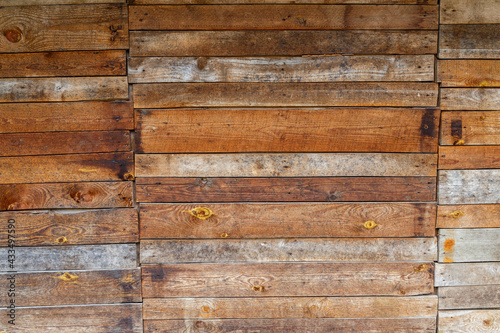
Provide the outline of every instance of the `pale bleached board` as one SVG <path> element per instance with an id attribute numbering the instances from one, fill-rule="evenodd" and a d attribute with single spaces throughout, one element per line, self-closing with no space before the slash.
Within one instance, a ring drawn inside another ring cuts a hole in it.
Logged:
<path id="1" fill-rule="evenodd" d="M 465 286 L 443 287 L 438 287 L 439 303 L 439 310 L 478 309 L 500 308 L 500 284 L 496 285 L 476 286 Z"/>
<path id="2" fill-rule="evenodd" d="M 437 82 L 441 82 L 441 87 L 500 87 L 500 60 L 439 60 L 437 63 Z"/>
<path id="3" fill-rule="evenodd" d="M 492 333 L 496 333 L 500 331 L 500 310 L 464 310 L 460 311 L 439 311 L 438 316 L 439 323 L 438 332 L 447 333 L 467 333 L 471 332 Z"/>
<path id="4" fill-rule="evenodd" d="M 439 204 L 495 204 L 500 203 L 500 169 L 487 169 L 483 170 L 440 170 L 438 184 L 438 200 Z"/>
<path id="5" fill-rule="evenodd" d="M 441 59 L 468 59 L 500 59 L 500 25 L 496 24 L 488 25 L 440 25 L 439 32 L 439 50 L 438 57 Z"/>
<path id="6" fill-rule="evenodd" d="M 500 261 L 500 228 L 484 228 L 482 229 L 440 229 L 438 237 L 439 262 L 451 263 L 452 262 L 475 262 Z"/>
<path id="7" fill-rule="evenodd" d="M 494 111 L 500 109 L 500 88 L 442 88 L 440 91 L 440 105 L 442 110 L 482 110 L 484 111 L 489 110 Z"/>
<path id="8" fill-rule="evenodd" d="M 500 111 L 486 111 L 482 112 L 466 111 L 457 111 L 453 112 L 442 112 L 441 137 L 441 145 L 451 145 L 461 143 L 465 145 L 500 145 Z"/>
<path id="9" fill-rule="evenodd" d="M 452 286 L 462 286 L 485 285 L 500 285 L 500 262 L 489 262 L 487 263 L 462 263 L 440 264 L 435 264 L 435 287 Z"/>
<path id="10" fill-rule="evenodd" d="M 439 146 L 439 169 L 500 169 L 500 145 L 498 146 Z M 467 131 L 467 125 L 465 125 Z"/>
<path id="11" fill-rule="evenodd" d="M 348 81 L 434 81 L 434 55 L 376 55 L 362 56 L 355 56 L 294 57 L 243 57 L 237 58 L 215 57 L 132 57 L 129 62 L 128 74 L 130 83 L 179 82 L 325 82 Z"/>
<path id="12" fill-rule="evenodd" d="M 500 23 L 500 2 L 497 0 L 441 0 L 440 5 L 440 24 L 491 24 Z"/>
<path id="13" fill-rule="evenodd" d="M 500 228 L 500 205 L 452 205 L 448 206 L 438 205 L 437 224 L 436 222 L 437 228 Z"/>

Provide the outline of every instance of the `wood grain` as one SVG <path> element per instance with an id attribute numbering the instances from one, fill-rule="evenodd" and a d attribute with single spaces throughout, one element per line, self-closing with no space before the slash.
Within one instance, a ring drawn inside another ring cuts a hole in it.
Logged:
<path id="1" fill-rule="evenodd" d="M 500 89 L 496 88 L 442 88 L 440 91 L 440 103 L 442 111 L 443 110 L 499 110 L 500 100 Z"/>
<path id="2" fill-rule="evenodd" d="M 453 229 L 458 228 L 500 228 L 500 205 L 452 205 L 448 206 L 438 205 L 437 224 L 437 228 L 449 228 Z"/>
<path id="3" fill-rule="evenodd" d="M 0 7 L 0 30 L 4 32 L 0 37 L 0 48 L 3 53 L 86 50 L 128 49 L 128 34 L 127 4 L 95 4 L 91 5 L 73 6 L 69 5 L 47 6 Z"/>
<path id="4" fill-rule="evenodd" d="M 439 34 L 439 48 L 438 57 L 441 59 L 467 58 L 474 59 L 500 59 L 500 30 L 498 25 L 440 25 Z"/>
<path id="5" fill-rule="evenodd" d="M 440 3 L 440 8 L 441 12 L 440 19 L 440 24 L 481 24 L 500 23 L 500 5 L 498 1 L 494 0 L 442 0 Z"/>
<path id="6" fill-rule="evenodd" d="M 205 204 L 201 205 L 191 204 L 140 204 L 141 239 L 176 238 L 219 238 L 224 235 L 228 238 L 276 238 L 299 237 L 431 237 L 435 235 L 435 220 L 436 208 L 435 204 L 419 203 L 352 203 L 348 204 L 330 203 L 279 204 L 266 203 L 232 204 Z M 188 213 L 197 207 L 205 207 L 212 211 L 213 215 L 204 221 Z M 363 225 L 366 221 L 373 221 L 378 225 L 370 230 Z"/>
<path id="7" fill-rule="evenodd" d="M 15 275 L 15 286 L 22 291 L 16 294 L 16 306 L 43 306 L 66 305 L 122 303 L 138 303 L 142 301 L 140 283 L 141 279 L 140 268 L 133 269 L 110 270 L 88 271 L 71 271 L 43 273 L 19 273 Z M 3 307 L 9 306 L 9 298 L 5 297 L 0 302 Z M 0 274 L 2 281 L 8 281 L 12 274 Z"/>
<path id="8" fill-rule="evenodd" d="M 438 88 L 437 84 L 431 83 L 405 83 L 383 82 L 379 83 L 368 82 L 364 83 L 271 83 L 264 85 L 257 83 L 191 83 L 187 84 L 177 83 L 134 84 L 134 108 L 141 108 L 211 107 L 287 107 L 369 106 L 387 106 L 408 107 L 437 106 Z M 482 105 L 491 105 L 492 108 L 495 103 L 495 92 L 482 95 Z"/>
<path id="9" fill-rule="evenodd" d="M 500 229 L 495 228 L 489 229 L 440 229 L 438 246 L 439 252 L 439 262 L 470 262 L 493 261 L 500 261 Z"/>
<path id="10" fill-rule="evenodd" d="M 143 298 L 182 297 L 256 297 L 279 296 L 337 296 L 414 295 L 429 294 L 433 292 L 433 263 L 427 263 L 255 263 L 227 263 L 223 264 L 192 264 L 142 265 L 143 279 Z"/>
<path id="11" fill-rule="evenodd" d="M 465 286 L 445 287 L 441 287 L 438 289 L 439 299 L 439 309 L 445 310 L 466 309 L 479 309 L 498 308 L 500 303 L 500 285 L 488 285 L 486 286 Z"/>
<path id="12" fill-rule="evenodd" d="M 291 56 L 315 55 L 356 54 L 435 54 L 437 50 L 437 31 L 315 31 L 297 31 L 182 31 L 178 32 L 160 31 L 130 31 L 130 56 L 202 57 L 223 56 Z"/>
<path id="13" fill-rule="evenodd" d="M 76 245 L 93 244 L 138 243 L 138 215 L 136 209 L 100 209 L 98 210 L 84 210 L 32 211 L 20 212 L 16 211 L 0 212 L 0 220 L 5 221 L 14 220 L 15 226 L 16 246 Z M 0 231 L 0 246 L 8 246 L 8 229 L 3 227 Z"/>
<path id="14" fill-rule="evenodd" d="M 441 145 L 452 145 L 463 139 L 463 145 L 500 145 L 500 111 L 494 112 L 469 111 L 461 112 L 442 112 L 441 141 Z"/>
<path id="15" fill-rule="evenodd" d="M 138 178 L 136 184 L 137 202 L 259 202 L 278 202 L 282 201 L 299 202 L 307 201 L 314 202 L 351 201 L 434 201 L 436 196 L 436 181 L 434 177 L 299 177 L 295 178 Z"/>
<path id="16" fill-rule="evenodd" d="M 442 87 L 500 87 L 500 61 L 496 60 L 439 60 L 437 63 L 437 81 L 440 82 Z"/>
<path id="17" fill-rule="evenodd" d="M 439 169 L 500 169 L 500 146 L 441 146 L 439 149 Z"/>
<path id="18" fill-rule="evenodd" d="M 500 169 L 488 169 L 486 170 L 445 170 L 439 171 L 438 190 L 439 195 L 438 198 L 439 204 L 495 204 L 500 203 L 500 191 L 498 191 L 500 184 Z"/>
<path id="19" fill-rule="evenodd" d="M 268 3 L 273 4 L 282 4 L 280 3 L 288 4 L 430 4 L 437 4 L 437 0 L 134 0 L 134 4 L 150 4 L 154 5 L 163 4 L 248 4 L 264 4 Z M 57 0 L 45 0 L 48 1 L 59 1 Z M 25 1 L 34 1 L 32 0 L 23 0 Z M 18 1 L 23 1 L 21 0 L 15 0 Z"/>
<path id="20" fill-rule="evenodd" d="M 357 56 L 292 57 L 239 57 L 235 58 L 219 57 L 134 57 L 130 58 L 128 71 L 130 83 L 181 82 L 327 82 L 350 81 L 434 81 L 434 57 L 430 55 L 361 55 Z"/>
<path id="21" fill-rule="evenodd" d="M 129 207 L 133 207 L 133 186 L 132 182 L 85 182 L 81 183 L 60 183 L 28 184 L 0 185 L 0 210 L 50 209 L 73 208 L 100 208 Z"/>
<path id="22" fill-rule="evenodd" d="M 463 310 L 459 311 L 439 311 L 439 324 L 438 331 L 445 333 L 458 333 L 475 332 L 494 333 L 500 331 L 500 310 Z"/>
<path id="23" fill-rule="evenodd" d="M 137 110 L 136 153 L 195 153 L 290 152 L 418 152 L 437 153 L 439 121 L 439 109 L 361 109 L 272 109 L 160 110 Z"/>
<path id="24" fill-rule="evenodd" d="M 463 263 L 441 264 L 436 264 L 435 269 L 435 286 L 440 287 L 466 286 L 485 285 L 500 285 L 500 262 L 489 262 L 487 263 Z"/>
<path id="25" fill-rule="evenodd" d="M 126 0 L 10 0 L 4 4 L 2 2 L 2 6 L 15 6 L 38 5 L 57 5 L 74 4 L 78 5 L 79 4 L 84 4 L 107 3 L 126 3 Z"/>

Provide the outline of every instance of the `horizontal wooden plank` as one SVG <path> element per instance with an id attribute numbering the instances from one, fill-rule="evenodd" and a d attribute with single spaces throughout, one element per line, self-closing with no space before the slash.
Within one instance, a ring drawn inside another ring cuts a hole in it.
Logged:
<path id="1" fill-rule="evenodd" d="M 397 154 L 349 153 L 326 154 L 308 153 L 297 153 L 295 154 L 155 154 L 137 154 L 135 158 L 138 177 L 267 177 L 332 176 L 436 176 L 437 155 L 431 154 Z"/>
<path id="2" fill-rule="evenodd" d="M 0 212 L 0 220 L 5 221 L 15 220 L 15 246 L 73 245 L 94 244 L 129 243 L 138 243 L 138 215 L 136 209 L 101 209 L 99 210 L 72 210 L 56 211 Z M 0 230 L 0 246 L 8 246 L 8 229 L 4 228 Z"/>
<path id="3" fill-rule="evenodd" d="M 441 146 L 439 149 L 439 169 L 493 169 L 495 168 L 500 169 L 500 146 Z"/>
<path id="4" fill-rule="evenodd" d="M 418 152 L 433 153 L 437 152 L 440 111 L 435 109 L 367 109 L 268 109 L 166 110 L 137 110 L 136 153 L 188 153 L 285 152 Z"/>
<path id="5" fill-rule="evenodd" d="M 140 84 L 134 85 L 134 108 L 211 107 L 290 107 L 297 106 L 301 107 L 342 106 L 389 106 L 410 107 L 437 106 L 438 86 L 434 83 L 405 83 L 383 82 L 379 83 L 367 82 L 365 83 L 271 83 L 264 85 L 257 83 L 170 83 Z M 488 94 L 485 94 L 483 104 L 491 103 L 493 105 L 495 101 L 495 95 L 488 98 Z"/>
<path id="6" fill-rule="evenodd" d="M 93 153 L 122 152 L 131 151 L 131 136 L 129 131 L 91 131 L 87 132 L 68 132 L 22 133 L 0 134 L 0 145 L 2 149 L 0 152 L 0 156 L 44 155 L 78 153 L 78 154 Z"/>
<path id="7" fill-rule="evenodd" d="M 448 206 L 438 205 L 437 224 L 437 228 L 500 228 L 500 205 L 452 205 Z"/>
<path id="8" fill-rule="evenodd" d="M 134 158 L 132 152 L 120 153 L 82 154 L 14 157 L 0 157 L 0 167 L 10 171 L 6 172 L 0 172 L 0 183 L 5 184 L 28 183 L 42 183 L 98 181 L 130 180 L 134 179 Z"/>
<path id="9" fill-rule="evenodd" d="M 139 333 L 143 332 L 141 309 L 141 304 L 117 304 L 113 305 L 66 306 L 54 307 L 16 308 L 15 323 L 15 327 L 7 322 L 12 319 L 7 315 L 9 310 L 3 309 L 0 310 L 0 324 L 11 332 L 49 332 L 51 329 L 61 333 L 85 332 L 90 333 L 108 333 L 112 332 L 131 333 Z"/>
<path id="10" fill-rule="evenodd" d="M 154 5 L 163 4 L 275 4 L 273 3 L 280 4 L 437 4 L 437 0 L 134 0 L 134 4 L 156 4 Z M 31 0 L 23 0 L 27 2 Z M 58 0 L 51 0 L 56 1 Z"/>
<path id="11" fill-rule="evenodd" d="M 204 204 L 200 206 L 195 204 L 140 204 L 141 239 L 174 238 L 220 238 L 222 234 L 227 238 L 275 238 L 298 237 L 429 237 L 435 236 L 435 223 L 436 205 L 424 203 L 357 203 L 343 204 L 333 203 L 275 204 L 267 203 L 231 204 Z M 212 214 L 208 219 L 201 219 L 190 214 L 197 207 L 209 209 Z M 370 229 L 364 226 L 367 221 L 375 221 L 376 227 Z"/>
<path id="12" fill-rule="evenodd" d="M 500 25 L 440 25 L 439 34 L 439 50 L 438 55 L 440 59 L 468 58 L 475 59 L 500 59 Z"/>
<path id="13" fill-rule="evenodd" d="M 466 111 L 462 112 L 442 112 L 441 141 L 441 145 L 451 145 L 455 144 L 472 145 L 500 145 L 500 110 L 497 112 Z"/>
<path id="14" fill-rule="evenodd" d="M 62 52 L 0 54 L 0 77 L 41 77 L 64 76 L 111 76 L 126 75 L 126 52 L 119 50 L 113 50 L 111 51 L 84 51 Z"/>
<path id="15" fill-rule="evenodd" d="M 228 318 L 249 319 L 264 318 L 268 319 L 293 318 L 385 318 L 434 317 L 437 310 L 437 296 L 402 297 L 292 297 L 288 298 L 278 297 L 254 298 L 150 298 L 144 299 L 143 316 L 145 320 L 198 319 L 223 319 Z M 202 311 L 208 307 L 208 311 Z"/>
<path id="16" fill-rule="evenodd" d="M 0 279 L 13 283 L 20 292 L 16 294 L 15 303 L 16 307 L 94 304 L 129 303 L 142 303 L 140 282 L 141 278 L 140 268 L 135 269 L 83 271 L 73 271 L 42 273 L 20 273 L 14 274 L 8 273 L 0 274 Z M 10 305 L 10 298 L 4 297 L 0 302 L 3 308 Z"/>
<path id="17" fill-rule="evenodd" d="M 18 78 L 0 79 L 0 103 L 19 102 L 81 101 L 104 100 L 111 100 L 128 99 L 128 85 L 126 76 L 119 77 L 71 77 L 49 78 Z"/>
<path id="18" fill-rule="evenodd" d="M 257 262 L 334 262 L 349 261 L 353 262 L 376 261 L 437 261 L 437 240 L 433 238 L 345 238 L 341 239 L 329 238 L 322 238 L 290 239 L 285 239 L 225 240 L 220 239 L 208 240 L 142 240 L 140 246 L 140 257 L 141 264 L 195 263 Z"/>
<path id="19" fill-rule="evenodd" d="M 438 199 L 439 204 L 495 204 L 500 203 L 500 169 L 490 169 L 486 170 L 439 170 L 438 191 L 439 194 Z"/>
<path id="20" fill-rule="evenodd" d="M 435 269 L 435 286 L 438 287 L 462 286 L 485 285 L 500 285 L 500 262 L 490 262 L 488 263 L 463 263 L 441 264 L 436 264 Z"/>
<path id="21" fill-rule="evenodd" d="M 439 311 L 439 326 L 438 328 L 439 332 L 448 333 L 456 333 L 475 332 L 473 331 L 488 333 L 494 333 L 500 331 L 500 310 L 462 310 L 460 311 Z"/>
<path id="22" fill-rule="evenodd" d="M 500 60 L 439 60 L 437 63 L 437 81 L 440 82 L 442 87 L 500 87 Z"/>
<path id="23" fill-rule="evenodd" d="M 82 183 L 61 183 L 27 184 L 0 185 L 0 210 L 48 209 L 65 208 L 100 208 L 129 207 L 133 206 L 133 182 L 84 182 Z"/>
<path id="24" fill-rule="evenodd" d="M 290 178 L 285 178 L 138 178 L 136 182 L 137 202 L 265 202 L 277 202 L 284 201 L 299 202 L 308 201 L 313 202 L 352 201 L 374 201 L 378 202 L 391 201 L 434 201 L 436 196 L 436 181 L 434 177 L 304 177 Z"/>
<path id="25" fill-rule="evenodd" d="M 439 252 L 439 262 L 469 262 L 492 261 L 500 261 L 500 228 L 489 228 L 487 229 L 440 229 L 438 246 Z"/>
<path id="26" fill-rule="evenodd" d="M 464 309 L 479 309 L 498 308 L 500 303 L 500 285 L 488 285 L 486 286 L 465 286 L 445 287 L 441 287 L 438 289 L 439 299 L 439 309 L 445 310 Z"/>
<path id="27" fill-rule="evenodd" d="M 3 53 L 86 50 L 128 49 L 128 17 L 126 4 L 96 4 L 92 5 L 84 5 L 76 7 L 71 5 L 46 6 L 0 7 L 0 17 L 6 18 L 0 22 L 0 30 L 4 31 L 0 39 L 0 48 Z"/>
<path id="28" fill-rule="evenodd" d="M 19 272 L 30 271 L 86 270 L 109 269 L 129 269 L 137 267 L 136 244 L 110 244 L 108 245 L 80 245 L 55 247 L 51 246 L 45 247 L 15 247 L 15 253 L 14 270 Z M 4 260 L 0 265 L 0 270 L 4 272 L 13 270 L 8 261 Z M 99 294 L 99 289 L 94 291 Z"/>
<path id="29" fill-rule="evenodd" d="M 179 297 L 254 297 L 277 296 L 337 296 L 414 295 L 429 294 L 433 292 L 433 263 L 258 263 L 254 264 L 242 263 L 227 263 L 223 264 L 190 264 L 142 265 L 143 279 L 143 298 Z"/>
<path id="30" fill-rule="evenodd" d="M 10 0 L 1 6 L 15 6 L 38 5 L 55 5 L 76 4 L 83 4 L 106 3 L 126 3 L 126 0 Z"/>
<path id="31" fill-rule="evenodd" d="M 435 54 L 437 50 L 437 31 L 431 31 L 330 31 L 297 31 L 182 31 L 178 32 L 162 31 L 130 31 L 130 56 L 204 57 L 219 56 L 291 56 L 314 55 L 355 54 Z"/>
<path id="32" fill-rule="evenodd" d="M 131 30 L 254 30 L 327 29 L 438 29 L 438 7 L 421 5 L 404 6 L 370 5 L 359 6 L 353 5 L 283 5 L 231 5 L 227 5 L 201 5 L 191 6 L 167 5 L 151 7 L 133 5 L 129 7 L 129 22 Z"/>
<path id="33" fill-rule="evenodd" d="M 68 131 L 107 131 L 127 129 L 134 129 L 133 109 L 132 102 L 124 101 L 114 101 L 112 102 L 76 102 L 54 103 L 0 103 L 0 133 L 27 132 Z"/>
<path id="34" fill-rule="evenodd" d="M 440 91 L 440 104 L 442 110 L 499 110 L 500 100 L 500 89 L 496 88 L 442 88 Z"/>
<path id="35" fill-rule="evenodd" d="M 434 81 L 434 57 L 430 55 L 361 55 L 357 56 L 292 57 L 241 57 L 237 58 L 213 57 L 132 57 L 129 62 L 129 83 L 178 82 L 327 82 L 350 81 Z"/>
<path id="36" fill-rule="evenodd" d="M 440 19 L 440 24 L 479 24 L 500 23 L 500 3 L 496 0 L 441 0 L 440 5 L 441 14 Z"/>

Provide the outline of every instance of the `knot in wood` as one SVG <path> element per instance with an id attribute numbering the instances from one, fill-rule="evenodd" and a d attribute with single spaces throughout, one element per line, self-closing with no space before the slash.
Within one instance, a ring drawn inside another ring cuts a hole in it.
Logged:
<path id="1" fill-rule="evenodd" d="M 373 221 L 367 221 L 362 225 L 367 229 L 372 229 L 376 227 L 378 225 Z"/>
<path id="2" fill-rule="evenodd" d="M 204 220 L 210 218 L 213 214 L 213 213 L 209 208 L 205 207 L 197 207 L 193 209 L 188 211 L 184 211 L 199 219 Z"/>
<path id="3" fill-rule="evenodd" d="M 4 32 L 6 39 L 13 43 L 16 43 L 20 41 L 22 37 L 22 34 L 20 30 L 16 28 L 12 29 L 11 29 Z"/>
<path id="4" fill-rule="evenodd" d="M 454 218 L 458 218 L 465 215 L 466 214 L 462 211 L 460 210 L 456 210 L 458 211 L 455 211 L 449 214 L 450 216 Z"/>

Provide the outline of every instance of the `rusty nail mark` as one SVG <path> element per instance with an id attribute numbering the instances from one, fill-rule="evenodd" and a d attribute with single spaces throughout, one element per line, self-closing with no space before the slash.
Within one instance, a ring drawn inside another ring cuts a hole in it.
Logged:
<path id="1" fill-rule="evenodd" d="M 66 282 L 71 282 L 76 280 L 80 277 L 79 276 L 70 274 L 66 272 L 61 275 L 56 277 L 57 278 L 62 280 Z"/>
<path id="2" fill-rule="evenodd" d="M 135 178 L 134 174 L 132 173 L 126 173 L 123 175 L 123 179 L 126 180 L 134 180 Z"/>
<path id="3" fill-rule="evenodd" d="M 454 262 L 453 259 L 452 259 L 448 257 L 444 257 L 443 262 L 446 263 L 452 263 Z"/>
<path id="4" fill-rule="evenodd" d="M 455 211 L 449 214 L 450 216 L 454 218 L 458 218 L 465 215 L 466 214 L 462 211 L 460 210 L 456 210 L 458 211 Z"/>
<path id="5" fill-rule="evenodd" d="M 201 311 L 207 313 L 211 311 L 210 307 L 208 306 L 202 306 L 201 309 Z"/>
<path id="6" fill-rule="evenodd" d="M 7 39 L 8 40 L 13 43 L 16 43 L 20 41 L 22 36 L 22 32 L 17 29 L 10 29 L 12 30 L 7 30 L 4 34 Z"/>
<path id="7" fill-rule="evenodd" d="M 372 229 L 376 227 L 378 225 L 373 221 L 367 221 L 362 225 L 367 229 Z"/>
<path id="8" fill-rule="evenodd" d="M 446 239 L 444 243 L 444 252 L 447 253 L 452 253 L 454 252 L 455 240 L 453 239 Z"/>
<path id="9" fill-rule="evenodd" d="M 204 220 L 210 218 L 213 214 L 213 213 L 209 208 L 203 207 L 197 207 L 189 211 L 182 211 L 188 213 L 197 218 L 200 219 Z"/>
<path id="10" fill-rule="evenodd" d="M 64 236 L 62 236 L 56 239 L 56 241 L 57 243 L 62 244 L 67 242 L 68 241 L 66 237 Z"/>
<path id="11" fill-rule="evenodd" d="M 229 235 L 228 234 L 224 232 L 225 233 L 223 233 L 219 236 L 222 238 L 227 238 Z"/>
<path id="12" fill-rule="evenodd" d="M 483 115 L 481 117 L 480 115 L 480 120 L 485 120 L 486 117 Z"/>
<path id="13" fill-rule="evenodd" d="M 461 140 L 456 141 L 455 140 L 454 145 L 456 145 L 460 146 L 465 144 L 465 142 L 462 138 Z"/>

